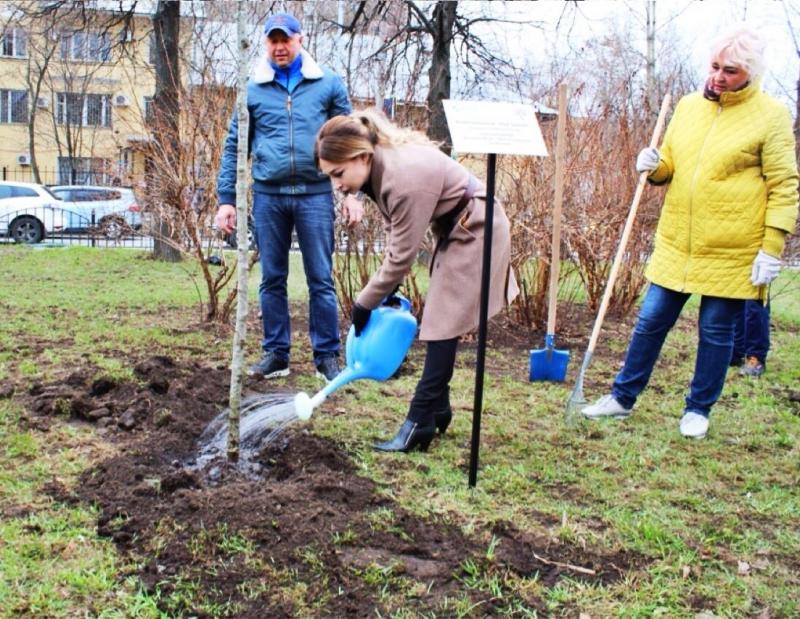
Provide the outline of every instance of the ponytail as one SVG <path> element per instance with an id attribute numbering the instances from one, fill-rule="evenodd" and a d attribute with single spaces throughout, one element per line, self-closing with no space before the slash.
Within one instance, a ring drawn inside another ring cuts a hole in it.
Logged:
<path id="1" fill-rule="evenodd" d="M 350 160 L 363 154 L 372 154 L 376 145 L 388 147 L 411 143 L 435 145 L 421 132 L 398 127 L 389 121 L 381 112 L 374 108 L 354 112 L 348 116 L 338 116 L 327 121 L 319 131 L 314 148 L 315 163 L 318 167 L 320 159 L 338 163 Z"/>

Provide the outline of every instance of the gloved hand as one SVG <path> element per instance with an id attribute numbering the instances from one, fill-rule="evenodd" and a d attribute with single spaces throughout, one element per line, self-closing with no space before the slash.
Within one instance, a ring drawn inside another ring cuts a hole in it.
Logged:
<path id="1" fill-rule="evenodd" d="M 356 337 L 358 337 L 366 326 L 370 318 L 371 310 L 364 307 L 357 303 L 354 303 L 351 311 L 351 321 L 354 328 Z"/>
<path id="2" fill-rule="evenodd" d="M 751 281 L 754 286 L 762 286 L 770 284 L 779 274 L 781 263 L 780 259 L 766 253 L 760 249 L 753 262 L 751 274 Z"/>
<path id="3" fill-rule="evenodd" d="M 397 307 L 401 305 L 398 295 L 400 284 L 398 284 L 392 291 L 392 292 L 383 299 L 381 305 L 386 306 L 393 307 Z"/>
<path id="4" fill-rule="evenodd" d="M 660 161 L 660 154 L 658 149 L 649 147 L 641 150 L 636 159 L 636 169 L 639 173 L 646 172 L 652 172 L 657 168 Z"/>

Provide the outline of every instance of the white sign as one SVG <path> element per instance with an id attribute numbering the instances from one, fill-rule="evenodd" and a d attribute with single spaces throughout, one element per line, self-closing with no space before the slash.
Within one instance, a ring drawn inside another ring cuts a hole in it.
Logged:
<path id="1" fill-rule="evenodd" d="M 459 153 L 505 154 L 549 156 L 538 123 L 533 105 L 499 102 L 448 100 L 442 100 L 454 148 Z"/>

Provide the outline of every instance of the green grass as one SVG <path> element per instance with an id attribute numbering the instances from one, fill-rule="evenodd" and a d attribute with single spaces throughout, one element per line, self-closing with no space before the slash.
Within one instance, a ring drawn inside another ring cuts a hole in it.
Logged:
<path id="1" fill-rule="evenodd" d="M 96 513 L 84 507 L 68 507 L 49 498 L 42 491 L 46 483 L 70 483 L 90 462 L 85 453 L 88 430 L 81 431 L 69 426 L 56 427 L 45 436 L 20 429 L 19 417 L 22 411 L 13 402 L 0 400 L 0 513 L 4 515 L 0 520 L 0 617 L 20 616 L 41 617 L 74 616 L 78 610 L 104 617 L 159 617 L 154 602 L 141 593 L 135 579 L 125 577 L 130 568 L 118 560 L 112 542 L 96 537 Z M 58 450 L 48 450 L 48 443 L 59 444 Z"/>
<path id="2" fill-rule="evenodd" d="M 388 456 L 372 451 L 372 442 L 397 430 L 419 375 L 405 375 L 387 384 L 362 382 L 341 391 L 312 418 L 311 431 L 333 438 L 350 451 L 360 473 L 380 481 L 380 490 L 408 510 L 457 523 L 465 533 L 485 537 L 486 557 L 463 563 L 458 577 L 463 593 L 441 600 L 439 616 L 483 616 L 466 592 L 502 599 L 507 617 L 537 616 L 526 600 L 539 597 L 554 616 L 693 617 L 703 609 L 721 617 L 746 617 L 768 609 L 771 617 L 795 617 L 800 611 L 800 584 L 798 578 L 800 491 L 800 410 L 786 396 L 797 389 L 800 352 L 800 272 L 785 272 L 773 287 L 773 336 L 767 374 L 760 380 L 743 379 L 731 371 L 706 441 L 682 440 L 677 427 L 694 361 L 696 305 L 691 303 L 667 342 L 651 383 L 629 420 L 564 425 L 563 412 L 583 350 L 573 350 L 567 383 L 528 383 L 525 351 L 488 351 L 478 486 L 469 490 L 465 473 L 469 461 L 474 355 L 462 351 L 451 388 L 456 415 L 446 439 L 436 441 L 428 454 Z M 0 384 L 10 376 L 45 382 L 66 375 L 72 366 L 89 363 L 99 372 L 128 380 L 133 376 L 127 354 L 205 355 L 224 360 L 230 347 L 229 334 L 197 324 L 202 313 L 192 264 L 164 265 L 127 250 L 65 249 L 34 250 L 0 247 L 7 274 L 0 282 L 0 304 L 5 318 L 0 331 Z M 170 609 L 193 607 L 212 616 L 237 609 L 206 604 L 190 572 L 167 594 L 142 592 L 131 575 L 137 567 L 117 555 L 111 543 L 95 536 L 95 513 L 86 506 L 58 503 L 43 490 L 55 480 L 69 489 L 91 462 L 112 450 L 88 429 L 61 422 L 44 434 L 19 421 L 25 413 L 20 398 L 0 399 L 0 617 L 161 617 L 156 605 Z M 565 578 L 549 589 L 534 578 L 513 577 L 493 565 L 498 541 L 485 533 L 492 522 L 509 522 L 522 531 L 599 551 L 639 552 L 645 562 L 616 584 L 601 587 Z M 403 599 L 423 594 L 394 565 L 365 567 L 357 576 L 399 617 L 414 616 L 403 610 Z M 215 528 L 193 539 L 196 551 L 253 563 L 252 541 L 238 532 Z M 613 378 L 626 346 L 604 334 L 588 374 L 587 398 L 598 397 Z M 242 582 L 242 591 L 255 597 L 267 587 L 279 587 L 286 599 L 304 600 L 305 584 L 264 564 L 262 581 Z M 369 514 L 368 522 L 376 531 L 397 531 L 396 512 L 384 506 Z M 289 297 L 304 302 L 305 286 L 299 256 L 293 255 Z M 324 578 L 317 547 L 297 548 L 296 560 Z M 324 599 L 311 606 L 295 605 L 310 617 L 320 613 Z M 353 532 L 342 530 L 333 540 L 352 544 Z M 347 409 L 347 415 L 324 415 L 328 406 Z M 298 386 L 310 390 L 318 383 L 298 376 Z M 296 343 L 300 355 L 308 355 L 307 337 Z M 253 274 L 250 300 L 255 300 L 258 274 Z M 257 337 L 247 347 L 256 356 Z M 421 349 L 413 351 L 419 370 Z"/>

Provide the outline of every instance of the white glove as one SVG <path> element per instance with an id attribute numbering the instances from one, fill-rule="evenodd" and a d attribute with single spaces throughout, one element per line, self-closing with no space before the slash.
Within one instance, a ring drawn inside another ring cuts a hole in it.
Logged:
<path id="1" fill-rule="evenodd" d="M 781 263 L 780 259 L 770 255 L 760 249 L 753 262 L 751 276 L 751 281 L 754 286 L 762 286 L 770 284 L 779 274 Z"/>
<path id="2" fill-rule="evenodd" d="M 636 159 L 636 169 L 638 173 L 647 172 L 652 172 L 657 168 L 660 161 L 660 154 L 658 149 L 649 147 L 641 150 Z"/>

